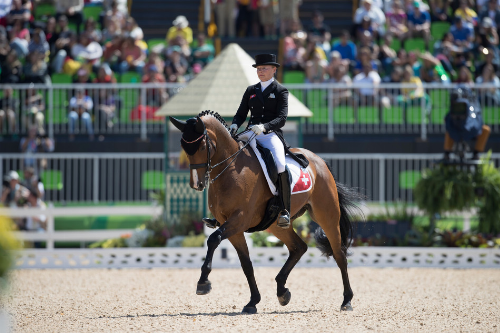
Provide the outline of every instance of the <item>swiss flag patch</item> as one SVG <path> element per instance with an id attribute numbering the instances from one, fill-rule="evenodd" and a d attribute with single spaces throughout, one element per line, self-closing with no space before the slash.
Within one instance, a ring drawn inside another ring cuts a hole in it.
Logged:
<path id="1" fill-rule="evenodd" d="M 300 171 L 300 175 L 298 180 L 293 188 L 292 193 L 296 193 L 308 191 L 312 186 L 312 184 L 309 172 L 306 168 L 305 172 L 301 167 Z"/>

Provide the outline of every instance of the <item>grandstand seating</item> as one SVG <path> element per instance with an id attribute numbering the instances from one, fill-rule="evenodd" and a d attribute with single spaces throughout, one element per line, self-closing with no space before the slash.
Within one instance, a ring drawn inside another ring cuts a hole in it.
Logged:
<path id="1" fill-rule="evenodd" d="M 444 35 L 450 30 L 450 23 L 446 22 L 433 22 L 431 26 L 431 34 L 434 41 L 441 40 Z"/>
<path id="2" fill-rule="evenodd" d="M 139 73 L 135 72 L 125 72 L 127 73 L 123 73 L 119 78 L 119 82 L 122 83 L 139 83 L 143 80 L 141 80 L 141 76 Z"/>
<path id="3" fill-rule="evenodd" d="M 334 122 L 337 124 L 354 124 L 355 122 L 355 114 L 354 109 L 352 106 L 343 105 L 336 107 L 333 112 L 334 114 Z"/>
<path id="4" fill-rule="evenodd" d="M 431 123 L 436 124 L 443 124 L 445 115 L 448 113 L 449 107 L 449 91 L 445 89 L 433 89 L 429 91 L 430 95 L 430 100 L 432 104 L 431 110 Z"/>
<path id="5" fill-rule="evenodd" d="M 401 49 L 401 45 L 402 45 L 400 40 L 396 38 L 394 38 L 391 45 L 391 48 L 395 50 L 396 52 L 400 50 Z M 384 41 L 381 41 L 381 45 L 382 43 Z"/>
<path id="6" fill-rule="evenodd" d="M 490 125 L 496 124 L 500 124 L 500 113 L 498 109 L 498 107 L 484 107 L 482 113 L 483 117 L 483 121 L 487 124 L 492 124 Z"/>
<path id="7" fill-rule="evenodd" d="M 121 111 L 119 115 L 119 121 L 122 123 L 130 123 L 131 119 L 130 115 L 133 109 L 138 106 L 139 96 L 140 91 L 136 89 L 120 89 L 119 96 L 122 101 L 122 106 Z"/>
<path id="8" fill-rule="evenodd" d="M 424 39 L 420 38 L 414 38 L 410 39 L 407 39 L 404 44 L 404 47 L 407 52 L 412 51 L 419 51 L 423 52 L 426 50 L 425 43 Z"/>
<path id="9" fill-rule="evenodd" d="M 53 84 L 68 84 L 72 83 L 72 78 L 70 75 L 62 73 L 54 73 L 56 74 L 52 74 L 51 79 Z"/>
<path id="10" fill-rule="evenodd" d="M 52 16 L 56 14 L 56 9 L 54 5 L 50 4 L 37 4 L 35 8 L 34 15 L 35 19 L 38 20 L 46 20 L 48 16 Z"/>
<path id="11" fill-rule="evenodd" d="M 285 71 L 283 77 L 283 81 L 285 84 L 300 83 L 304 83 L 305 79 L 305 73 L 302 71 Z"/>
<path id="12" fill-rule="evenodd" d="M 379 111 L 379 107 L 377 106 L 361 106 L 359 107 L 358 108 L 358 122 L 361 124 L 379 124 L 380 122 Z"/>
<path id="13" fill-rule="evenodd" d="M 164 46 L 165 42 L 165 39 L 163 38 L 152 38 L 147 41 L 148 47 L 149 52 L 151 52 L 155 46 L 163 44 Z"/>
<path id="14" fill-rule="evenodd" d="M 390 108 L 384 108 L 383 111 L 382 115 L 383 121 L 385 124 L 402 124 L 404 123 L 403 119 L 404 120 L 403 116 L 404 110 L 402 107 L 396 106 L 394 106 Z"/>
<path id="15" fill-rule="evenodd" d="M 83 9 L 83 14 L 85 19 L 87 19 L 91 17 L 96 21 L 94 22 L 99 22 L 100 16 L 103 10 L 103 7 L 101 6 L 85 6 Z"/>

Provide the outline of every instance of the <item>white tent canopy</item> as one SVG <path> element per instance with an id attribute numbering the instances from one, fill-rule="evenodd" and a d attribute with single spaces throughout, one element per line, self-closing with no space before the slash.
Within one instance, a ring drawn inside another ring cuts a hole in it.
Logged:
<path id="1" fill-rule="evenodd" d="M 231 43 L 196 77 L 182 90 L 172 98 L 155 113 L 156 116 L 166 116 L 189 117 L 196 116 L 200 111 L 209 110 L 215 111 L 225 118 L 232 118 L 235 114 L 240 104 L 243 95 L 247 87 L 258 82 L 258 78 L 255 69 L 251 66 L 256 62 L 237 44 Z M 288 117 L 311 117 L 312 113 L 307 107 L 291 94 L 289 94 Z"/>

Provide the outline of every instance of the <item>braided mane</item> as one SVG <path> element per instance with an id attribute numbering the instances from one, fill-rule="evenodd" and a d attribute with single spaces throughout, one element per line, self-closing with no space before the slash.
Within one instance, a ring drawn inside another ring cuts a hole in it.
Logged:
<path id="1" fill-rule="evenodd" d="M 213 117 L 219 121 L 225 128 L 227 130 L 228 130 L 228 126 L 226 122 L 223 117 L 218 114 L 217 112 L 209 110 L 207 110 L 200 112 L 198 115 L 198 117 L 209 115 Z"/>

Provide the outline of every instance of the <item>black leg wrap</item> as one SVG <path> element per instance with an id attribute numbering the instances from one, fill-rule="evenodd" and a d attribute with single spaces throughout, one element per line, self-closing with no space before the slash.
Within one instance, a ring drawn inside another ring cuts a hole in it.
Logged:
<path id="1" fill-rule="evenodd" d="M 219 229 L 215 231 L 208 237 L 207 244 L 207 245 L 210 249 L 211 246 L 217 246 L 221 243 L 222 239 L 222 231 L 223 230 Z"/>
<path id="2" fill-rule="evenodd" d="M 289 228 L 290 224 L 291 197 L 291 179 L 290 172 L 287 166 L 285 172 L 278 174 L 278 194 L 280 198 L 281 207 L 281 211 L 279 215 L 277 225 L 282 228 L 286 229 Z"/>

